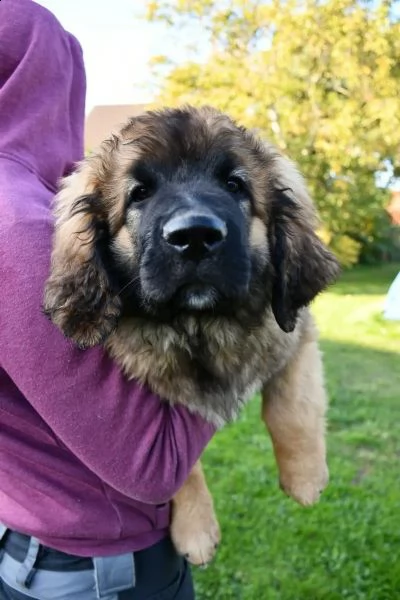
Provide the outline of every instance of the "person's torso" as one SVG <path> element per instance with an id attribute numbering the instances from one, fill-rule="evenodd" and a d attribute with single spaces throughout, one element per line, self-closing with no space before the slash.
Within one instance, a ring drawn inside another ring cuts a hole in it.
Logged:
<path id="1" fill-rule="evenodd" d="M 72 455 L 41 419 L 2 369 L 0 370 L 0 520 L 12 529 L 38 537 L 44 544 L 66 552 L 86 556 L 121 552 L 142 549 L 161 539 L 166 534 L 170 515 L 170 504 L 158 506 L 145 505 L 124 496 L 103 482 Z M 105 449 L 108 443 L 104 439 Z"/>

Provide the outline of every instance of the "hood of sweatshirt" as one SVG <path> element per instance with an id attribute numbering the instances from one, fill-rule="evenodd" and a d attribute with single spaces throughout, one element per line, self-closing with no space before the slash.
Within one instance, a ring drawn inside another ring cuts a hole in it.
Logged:
<path id="1" fill-rule="evenodd" d="M 70 172 L 73 166 L 83 156 L 83 136 L 86 81 L 81 47 L 76 39 L 64 30 L 52 13 L 31 0 L 1 0 L 0 5 L 0 157 L 16 161 L 34 173 L 47 188 L 54 192 L 60 177 Z"/>

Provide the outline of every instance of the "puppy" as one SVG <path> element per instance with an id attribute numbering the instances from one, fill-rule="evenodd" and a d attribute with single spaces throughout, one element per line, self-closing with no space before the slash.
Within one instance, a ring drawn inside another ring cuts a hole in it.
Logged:
<path id="1" fill-rule="evenodd" d="M 45 290 L 44 311 L 57 326 L 82 349 L 102 343 L 128 376 L 138 380 L 171 403 L 181 403 L 219 427 L 236 416 L 243 405 L 259 391 L 262 395 L 262 415 L 271 436 L 283 490 L 303 506 L 316 502 L 328 481 L 325 440 L 326 397 L 316 327 L 307 305 L 336 278 L 339 264 L 317 236 L 315 211 L 303 180 L 293 164 L 269 143 L 264 143 L 225 115 L 209 107 L 186 107 L 145 113 L 129 121 L 63 181 L 55 202 L 56 223 L 50 273 Z M 174 499 L 171 533 L 176 548 L 197 565 L 211 560 L 220 534 L 210 494 L 199 461 Z"/>

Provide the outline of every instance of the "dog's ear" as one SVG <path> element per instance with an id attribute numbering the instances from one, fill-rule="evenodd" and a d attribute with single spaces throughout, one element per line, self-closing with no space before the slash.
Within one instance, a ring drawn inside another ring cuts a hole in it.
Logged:
<path id="1" fill-rule="evenodd" d="M 99 245 L 107 243 L 108 227 L 107 217 L 101 195 L 93 182 L 92 164 L 88 160 L 75 172 L 64 180 L 60 191 L 55 198 L 55 229 L 51 259 L 50 273 L 45 288 L 43 308 L 44 312 L 61 331 L 81 348 L 91 347 L 102 342 L 115 328 L 121 309 L 120 299 L 113 291 L 99 251 Z"/>
<path id="2" fill-rule="evenodd" d="M 316 216 L 314 207 L 302 178 L 292 163 L 280 157 L 277 164 L 278 172 L 277 180 L 274 184 L 269 227 L 269 242 L 273 269 L 272 300 L 272 309 L 276 320 L 282 331 L 291 332 L 295 327 L 299 309 L 307 305 L 330 284 L 334 282 L 339 273 L 339 265 L 335 257 L 322 242 L 315 232 L 316 224 Z"/>

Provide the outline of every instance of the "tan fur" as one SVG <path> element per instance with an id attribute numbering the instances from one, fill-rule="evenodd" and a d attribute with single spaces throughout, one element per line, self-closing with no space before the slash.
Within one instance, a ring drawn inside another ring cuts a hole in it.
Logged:
<path id="1" fill-rule="evenodd" d="M 94 183 L 91 179 L 91 172 L 87 169 L 82 169 L 73 173 L 63 180 L 61 191 L 58 193 L 55 213 L 56 221 L 56 236 L 54 242 L 54 248 L 52 259 L 54 268 L 62 268 L 62 265 L 68 263 L 71 257 L 74 261 L 77 259 L 83 261 L 90 257 L 91 251 L 88 234 L 88 226 L 90 219 L 90 215 L 81 215 L 71 216 L 71 198 L 77 198 L 86 193 L 90 193 L 94 187 Z"/>
<path id="2" fill-rule="evenodd" d="M 194 466 L 185 483 L 173 498 L 172 511 L 171 535 L 178 552 L 186 556 L 193 564 L 205 564 L 210 561 L 220 541 L 220 530 L 214 509 L 213 500 L 207 486 L 200 460 Z"/>
<path id="3" fill-rule="evenodd" d="M 283 370 L 263 388 L 263 398 L 262 417 L 271 435 L 280 475 L 280 483 L 283 490 L 301 504 L 310 505 L 317 501 L 321 492 L 328 483 L 328 470 L 326 465 L 325 428 L 325 414 L 327 403 L 323 380 L 322 362 L 317 342 L 317 334 L 311 318 L 296 352 Z"/>
<path id="4" fill-rule="evenodd" d="M 124 263 L 130 266 L 134 264 L 136 257 L 136 248 L 127 229 L 127 228 L 124 224 L 116 234 L 113 243 L 113 247 L 116 253 Z"/>
<path id="5" fill-rule="evenodd" d="M 324 436 L 326 400 L 316 329 L 308 308 L 300 308 L 293 331 L 286 333 L 280 328 L 269 305 L 256 326 L 250 329 L 237 320 L 214 316 L 182 317 L 178 329 L 174 324 L 160 325 L 142 318 L 118 319 L 120 304 L 118 296 L 107 295 L 105 276 L 98 265 L 93 265 L 88 285 L 97 285 L 100 292 L 98 314 L 84 312 L 79 326 L 71 319 L 76 301 L 68 286 L 80 276 L 87 278 L 87 273 L 81 273 L 82 265 L 92 260 L 90 218 L 87 214 L 71 215 L 71 208 L 78 197 L 88 193 L 101 193 L 100 209 L 108 220 L 115 250 L 129 265 L 137 259 L 135 245 L 124 224 L 124 198 L 131 183 L 129 167 L 138 156 L 137 139 L 156 137 L 160 150 L 169 151 L 165 141 L 150 120 L 129 122 L 118 135 L 107 141 L 96 155 L 79 166 L 78 172 L 65 181 L 56 203 L 56 229 L 52 259 L 52 271 L 46 288 L 45 307 L 54 322 L 76 342 L 91 345 L 104 340 L 108 351 L 128 376 L 150 386 L 152 390 L 170 402 L 183 404 L 219 427 L 236 416 L 243 405 L 257 392 L 263 391 L 262 416 L 271 434 L 283 489 L 301 504 L 311 504 L 317 500 L 328 479 Z M 302 178 L 293 164 L 270 145 L 260 146 L 249 132 L 239 132 L 236 127 L 226 116 L 208 108 L 191 111 L 198 122 L 198 136 L 224 135 L 243 165 L 242 169 L 252 182 L 255 201 L 254 214 L 249 216 L 249 242 L 264 264 L 268 264 L 275 241 L 285 232 L 285 263 L 275 277 L 284 294 L 296 293 L 299 269 L 304 269 L 304 279 L 321 278 L 320 290 L 336 273 L 336 263 L 314 234 L 316 219 L 314 208 Z M 199 462 L 173 500 L 172 537 L 177 548 L 196 564 L 210 561 L 220 536 L 212 500 Z M 200 390 L 192 376 L 191 365 L 193 342 L 201 331 L 204 354 L 212 357 L 214 373 L 229 384 L 226 391 Z M 274 218 L 275 189 L 291 189 L 293 211 Z M 249 149 L 254 147 L 263 157 L 262 165 Z M 103 329 L 102 338 L 96 329 L 100 323 Z"/>
<path id="6" fill-rule="evenodd" d="M 121 365 L 128 376 L 150 386 L 157 394 L 173 403 L 183 404 L 221 427 L 225 422 L 235 418 L 240 406 L 249 400 L 262 385 L 281 369 L 297 348 L 304 318 L 300 316 L 298 328 L 291 334 L 282 334 L 271 313 L 266 312 L 262 326 L 252 331 L 248 331 L 238 323 L 230 323 L 228 328 L 224 319 L 217 317 L 213 319 L 206 317 L 200 327 L 206 333 L 205 342 L 208 354 L 213 357 L 214 371 L 222 376 L 229 377 L 231 381 L 231 392 L 226 414 L 222 415 L 214 411 L 215 394 L 203 394 L 201 403 L 198 402 L 199 391 L 190 374 L 191 341 L 195 336 L 199 327 L 197 319 L 185 319 L 185 333 L 179 333 L 171 326 L 153 324 L 137 319 L 125 320 L 107 340 L 106 347 L 115 360 Z"/>

